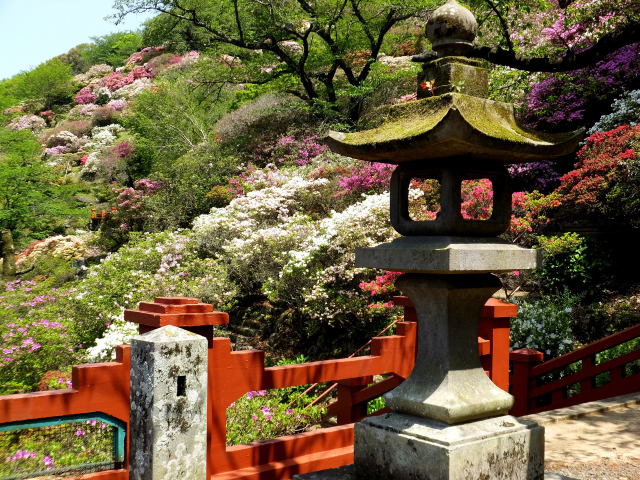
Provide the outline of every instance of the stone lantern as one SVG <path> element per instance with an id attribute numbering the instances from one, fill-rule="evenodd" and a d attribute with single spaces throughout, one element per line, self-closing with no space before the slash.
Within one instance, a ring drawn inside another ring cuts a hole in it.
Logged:
<path id="1" fill-rule="evenodd" d="M 505 165 L 544 160 L 569 154 L 576 149 L 580 132 L 550 134 L 531 131 L 518 124 L 511 104 L 486 99 L 488 92 L 487 72 L 482 62 L 465 56 L 475 39 L 477 24 L 472 13 L 452 0 L 435 11 L 425 30 L 437 56 L 424 63 L 421 80 L 431 82 L 433 92 L 420 89 L 417 100 L 380 108 L 369 121 L 366 130 L 350 133 L 331 132 L 327 141 L 333 151 L 362 160 L 397 164 L 391 180 L 391 224 L 402 236 L 392 242 L 356 250 L 357 266 L 404 272 L 396 286 L 411 299 L 417 311 L 419 325 L 418 351 L 414 370 L 406 381 L 384 397 L 392 413 L 367 419 L 356 425 L 355 463 L 358 479 L 542 479 L 544 463 L 544 428 L 507 415 L 514 401 L 511 395 L 495 386 L 483 371 L 477 354 L 477 327 L 482 305 L 501 287 L 494 273 L 537 268 L 537 251 L 513 245 L 496 237 L 508 228 L 511 216 L 511 183 Z M 463 219 L 461 187 L 463 180 L 489 179 L 494 189 L 492 215 L 486 220 Z M 435 220 L 413 220 L 409 208 L 409 190 L 412 179 L 434 179 L 440 183 L 440 211 Z"/>

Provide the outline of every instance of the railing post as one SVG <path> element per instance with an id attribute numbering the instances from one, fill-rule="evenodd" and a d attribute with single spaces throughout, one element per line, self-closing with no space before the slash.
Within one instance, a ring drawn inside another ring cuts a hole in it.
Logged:
<path id="1" fill-rule="evenodd" d="M 143 334 L 168 325 L 178 327 L 206 338 L 208 349 L 213 347 L 213 325 L 225 325 L 230 321 L 227 313 L 215 311 L 212 305 L 201 303 L 199 299 L 182 297 L 157 297 L 154 302 L 139 302 L 139 310 L 125 310 L 124 315 L 125 320 L 139 324 L 139 333 Z M 213 428 L 212 418 L 205 419 L 205 423 L 208 429 L 207 439 L 208 449 L 212 448 Z M 207 464 L 207 479 L 211 474 L 212 464 Z M 212 398 L 209 398 L 209 403 L 212 403 Z"/>
<path id="2" fill-rule="evenodd" d="M 354 397 L 356 393 L 373 381 L 373 376 L 366 376 L 364 377 L 338 381 L 337 399 L 336 412 L 338 425 L 357 422 L 366 417 L 367 413 L 367 402 L 358 404 L 354 403 Z"/>
<path id="3" fill-rule="evenodd" d="M 207 479 L 207 375 L 208 359 L 206 339 L 194 333 L 169 325 L 134 338 L 131 342 L 130 459 L 130 480 L 161 480 L 165 478 L 203 480 Z"/>
<path id="4" fill-rule="evenodd" d="M 529 389 L 532 382 L 531 374 L 531 370 L 535 364 L 540 363 L 543 359 L 543 353 L 532 349 L 523 348 L 514 351 L 510 353 L 510 359 L 513 365 L 513 373 L 510 378 L 511 394 L 515 397 L 515 401 L 510 413 L 515 416 L 522 416 L 527 414 L 529 410 Z"/>
<path id="5" fill-rule="evenodd" d="M 489 376 L 494 383 L 504 391 L 509 392 L 509 361 L 510 339 L 510 319 L 517 315 L 517 305 L 502 301 L 491 297 L 485 304 L 481 312 L 478 335 L 490 341 L 490 355 L 481 358 L 482 365 L 485 370 L 489 371 Z"/>

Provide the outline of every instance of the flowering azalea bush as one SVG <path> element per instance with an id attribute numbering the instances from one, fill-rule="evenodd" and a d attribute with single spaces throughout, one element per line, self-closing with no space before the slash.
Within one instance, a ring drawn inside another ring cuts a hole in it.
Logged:
<path id="1" fill-rule="evenodd" d="M 114 92 L 127 85 L 133 84 L 135 80 L 152 77 L 152 74 L 145 67 L 139 66 L 135 66 L 129 73 L 123 74 L 123 72 L 114 72 L 102 78 L 99 83 L 102 86 L 106 87 L 109 91 Z"/>
<path id="2" fill-rule="evenodd" d="M 89 254 L 89 249 L 87 244 L 88 238 L 76 235 L 67 235 L 69 236 L 56 235 L 33 243 L 24 251 L 17 255 L 16 264 L 20 270 L 24 270 L 35 263 L 44 256 L 59 258 L 67 260 L 77 260 L 85 257 Z"/>
<path id="3" fill-rule="evenodd" d="M 89 87 L 82 88 L 76 95 L 75 98 L 76 103 L 81 105 L 93 103 L 96 99 L 98 97 L 93 93 Z"/>
<path id="4" fill-rule="evenodd" d="M 10 130 L 29 130 L 35 133 L 42 131 L 46 126 L 46 121 L 42 118 L 38 116 L 34 115 L 23 115 L 13 119 L 6 127 Z"/>
<path id="5" fill-rule="evenodd" d="M 165 49 L 163 46 L 153 46 L 149 47 L 146 47 L 141 50 L 130 55 L 124 64 L 129 65 L 142 64 L 157 56 L 161 55 Z"/>
<path id="6" fill-rule="evenodd" d="M 68 332 L 68 327 L 60 317 L 44 313 L 53 303 L 67 295 L 70 291 L 53 288 L 50 282 L 40 282 L 18 279 L 0 285 L 0 310 L 3 320 L 0 324 L 0 394 L 14 393 L 33 389 L 45 372 L 79 359 Z"/>
<path id="7" fill-rule="evenodd" d="M 267 168 L 261 185 L 254 184 L 254 189 L 236 198 L 226 207 L 212 209 L 210 214 L 199 217 L 193 226 L 203 254 L 223 262 L 243 295 L 263 294 L 279 310 L 289 310 L 298 326 L 288 340 L 297 341 L 311 337 L 319 339 L 318 344 L 329 341 L 330 332 L 345 336 L 345 344 L 349 336 L 362 336 L 365 330 L 370 334 L 380 323 L 387 322 L 392 312 L 371 312 L 366 308 L 371 299 L 359 292 L 358 284 L 371 278 L 371 271 L 354 267 L 355 246 L 372 246 L 395 236 L 388 223 L 388 194 L 368 195 L 340 212 L 330 211 L 329 205 L 337 184 L 328 178 L 305 178 L 294 169 L 276 171 Z M 317 171 L 317 165 L 309 164 L 309 171 Z M 338 328 L 349 324 L 349 329 Z"/>
<path id="8" fill-rule="evenodd" d="M 550 297 L 542 297 L 538 299 L 513 299 L 518 305 L 518 316 L 512 319 L 510 332 L 511 338 L 511 345 L 512 349 L 523 348 L 530 348 L 538 350 L 545 354 L 545 359 L 551 359 L 573 350 L 578 345 L 572 330 L 572 313 L 579 301 L 579 297 L 566 294 Z"/>
<path id="9" fill-rule="evenodd" d="M 278 389 L 253 391 L 248 392 L 229 405 L 226 412 L 227 418 L 227 445 L 245 444 L 251 442 L 300 433 L 319 423 L 324 410 L 320 405 L 307 407 L 315 398 L 309 394 L 304 393 L 305 386 L 297 386 Z M 307 358 L 303 354 L 293 359 L 282 359 L 275 365 L 282 365 L 307 362 Z"/>
<path id="10" fill-rule="evenodd" d="M 149 213 L 142 209 L 145 199 L 160 190 L 164 186 L 163 182 L 149 179 L 140 179 L 135 181 L 133 187 L 129 187 L 115 188 L 114 190 L 117 195 L 116 202 L 117 211 L 109 222 L 115 222 L 120 230 L 125 231 L 139 231 L 145 224 L 146 217 Z M 127 142 L 122 143 L 114 149 L 119 149 L 119 155 L 123 156 L 131 154 L 125 150 L 130 147 Z"/>
<path id="11" fill-rule="evenodd" d="M 261 145 L 255 149 L 254 154 L 256 159 L 260 161 L 263 165 L 269 163 L 286 163 L 301 165 L 307 164 L 315 157 L 328 150 L 326 145 L 319 143 L 317 135 L 313 135 L 306 137 L 300 139 L 292 135 L 287 135 L 279 138 L 273 142 Z"/>
<path id="12" fill-rule="evenodd" d="M 640 160 L 638 156 L 640 137 L 640 127 L 623 125 L 607 132 L 597 132 L 588 137 L 585 145 L 578 153 L 578 161 L 574 169 L 563 176 L 556 191 L 562 198 L 562 209 L 557 213 L 563 218 L 589 218 L 599 224 L 603 222 L 634 227 L 640 223 L 639 213 L 640 201 L 636 193 L 640 187 Z"/>
<path id="13" fill-rule="evenodd" d="M 97 419 L 91 419 L 81 422 L 70 423 L 64 426 L 68 429 L 68 435 L 61 435 L 61 426 L 39 427 L 19 430 L 11 435 L 5 435 L 0 446 L 0 474 L 4 479 L 22 475 L 26 472 L 46 472 L 57 468 L 74 467 L 89 463 L 111 462 L 112 458 L 112 439 L 110 435 L 104 435 L 111 427 Z M 45 473 L 44 477 L 51 477 Z"/>
<path id="14" fill-rule="evenodd" d="M 524 118 L 528 123 L 537 128 L 555 130 L 564 130 L 578 127 L 584 123 L 596 120 L 603 107 L 608 108 L 612 99 L 620 95 L 626 86 L 636 84 L 640 76 L 640 43 L 635 43 L 610 54 L 593 66 L 566 73 L 550 75 L 535 83 L 526 99 L 526 109 L 523 109 Z"/>
<path id="15" fill-rule="evenodd" d="M 348 174 L 341 177 L 338 184 L 340 189 L 337 195 L 342 195 L 350 193 L 357 193 L 355 194 L 377 192 L 386 190 L 389 186 L 392 173 L 396 166 L 382 163 L 363 162 L 357 161 Z"/>
<path id="16" fill-rule="evenodd" d="M 636 126 L 640 121 L 640 90 L 635 90 L 624 93 L 624 95 L 614 101 L 611 106 L 612 112 L 603 116 L 586 132 L 591 135 L 598 132 L 605 132 L 616 128 L 623 125 Z"/>

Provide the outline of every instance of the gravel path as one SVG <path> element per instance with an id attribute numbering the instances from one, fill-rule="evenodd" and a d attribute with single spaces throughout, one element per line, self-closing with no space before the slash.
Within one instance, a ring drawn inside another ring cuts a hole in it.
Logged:
<path id="1" fill-rule="evenodd" d="M 537 416 L 545 426 L 545 470 L 581 480 L 640 480 L 640 395 L 636 394 L 602 402 L 594 402 L 571 409 L 564 409 Z M 562 412 L 569 416 L 562 417 Z"/>

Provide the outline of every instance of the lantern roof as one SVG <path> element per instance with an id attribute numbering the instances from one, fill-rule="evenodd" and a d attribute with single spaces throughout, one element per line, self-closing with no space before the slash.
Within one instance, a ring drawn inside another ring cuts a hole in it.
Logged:
<path id="1" fill-rule="evenodd" d="M 483 62 L 466 56 L 472 50 L 477 28 L 473 14 L 454 0 L 449 0 L 435 11 L 426 25 L 426 32 L 435 53 L 416 57 L 413 60 L 424 62 L 423 71 L 419 76 L 418 100 L 380 107 L 361 123 L 363 130 L 351 133 L 329 132 L 326 142 L 334 152 L 364 160 L 397 164 L 418 161 L 428 164 L 430 160 L 441 159 L 488 160 L 505 164 L 539 161 L 563 156 L 574 152 L 582 136 L 583 130 L 563 133 L 545 133 L 526 128 L 518 122 L 511 104 L 488 99 L 488 74 Z"/>
<path id="2" fill-rule="evenodd" d="M 343 155 L 364 160 L 397 164 L 414 161 L 458 157 L 492 160 L 507 164 L 545 160 L 570 154 L 574 151 L 581 137 L 582 130 L 566 133 L 543 133 L 526 129 L 516 121 L 513 105 L 462 93 L 448 92 L 441 95 L 379 108 L 365 123 L 367 129 L 352 133 L 330 132 L 326 140 L 332 150 Z"/>

